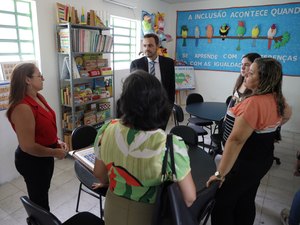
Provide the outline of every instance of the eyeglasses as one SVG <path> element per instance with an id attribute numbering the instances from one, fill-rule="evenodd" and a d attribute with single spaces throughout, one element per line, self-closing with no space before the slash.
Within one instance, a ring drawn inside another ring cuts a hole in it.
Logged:
<path id="1" fill-rule="evenodd" d="M 31 76 L 33 77 L 37 77 L 43 79 L 44 79 L 44 76 L 42 75 L 39 75 L 35 76 Z"/>

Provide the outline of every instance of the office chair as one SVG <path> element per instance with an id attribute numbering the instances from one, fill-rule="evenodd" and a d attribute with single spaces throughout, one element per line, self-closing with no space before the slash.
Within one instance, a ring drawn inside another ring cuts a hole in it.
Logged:
<path id="1" fill-rule="evenodd" d="M 201 190 L 197 192 L 197 197 L 192 206 L 188 208 L 185 203 L 183 199 L 182 194 L 179 188 L 178 183 L 174 183 L 168 187 L 168 195 L 170 198 L 170 207 L 172 212 L 173 218 L 173 225 L 196 225 L 200 224 L 204 225 L 206 224 L 213 209 L 215 202 L 215 196 L 219 186 L 219 180 L 211 184 L 208 188 L 206 187 Z"/>
<path id="2" fill-rule="evenodd" d="M 74 167 L 76 176 L 80 182 L 77 200 L 76 208 L 76 212 L 78 212 L 79 205 L 81 194 L 81 190 L 88 194 L 99 199 L 100 207 L 100 218 L 103 219 L 103 211 L 102 196 L 106 197 L 107 187 L 104 187 L 96 189 L 92 189 L 92 183 L 99 183 L 99 180 L 94 176 L 92 172 L 85 167 L 82 163 L 75 159 Z M 77 150 L 82 148 L 87 147 L 93 144 L 96 136 L 97 135 L 97 131 L 93 126 L 84 125 L 74 129 L 71 136 L 72 142 L 72 146 L 73 150 Z"/>
<path id="3" fill-rule="evenodd" d="M 173 109 L 173 114 L 175 126 L 178 126 L 180 122 L 183 122 L 184 118 L 184 114 L 182 109 L 180 105 L 174 104 Z M 187 125 L 192 128 L 197 134 L 197 135 L 202 137 L 202 142 L 198 142 L 204 145 L 202 146 L 205 147 L 204 138 L 204 136 L 208 134 L 207 131 L 202 128 L 202 126 L 199 126 L 192 124 Z"/>
<path id="4" fill-rule="evenodd" d="M 174 126 L 170 131 L 170 133 L 171 133 L 178 136 L 182 138 L 185 143 L 188 147 L 189 148 L 188 153 L 190 159 L 191 171 L 193 179 L 195 183 L 196 187 L 204 187 L 206 183 L 206 182 L 209 178 L 216 170 L 216 165 L 212 157 L 205 150 L 198 146 L 198 136 L 196 132 L 190 127 L 185 125 Z M 200 162 L 201 166 L 198 166 Z"/>
<path id="5" fill-rule="evenodd" d="M 174 219 L 173 224 L 177 225 L 181 224 L 190 225 L 199 224 L 202 220 L 202 224 L 206 224 L 214 206 L 215 200 L 215 195 L 219 185 L 219 182 L 215 182 L 210 185 L 209 189 L 205 187 L 197 192 L 197 198 L 191 207 L 187 208 L 185 203 L 183 199 L 177 183 L 172 184 L 168 188 L 169 195 L 170 197 L 172 214 L 176 215 Z M 198 149 L 197 142 L 198 137 L 195 131 L 188 126 L 180 125 L 172 128 L 169 132 L 179 136 L 180 136 L 189 147 L 189 154 L 191 162 L 197 163 L 198 159 L 194 158 L 192 152 L 199 152 L 200 149 Z M 192 176 L 195 178 L 195 182 L 198 182 L 198 178 L 203 177 L 203 174 L 211 174 L 214 172 L 196 171 L 192 170 Z M 211 160 L 214 167 L 210 169 L 215 172 L 215 165 L 211 158 L 207 154 L 206 152 L 202 152 L 205 153 L 198 156 L 203 157 L 207 156 L 206 163 Z M 204 183 L 207 181 L 208 177 L 206 177 L 200 182 Z M 208 165 L 203 166 L 207 169 L 209 169 Z"/>
<path id="6" fill-rule="evenodd" d="M 213 121 L 205 119 L 203 119 L 190 115 L 190 119 L 189 117 L 187 126 L 190 123 L 200 126 L 203 126 L 209 128 L 212 134 L 212 129 Z M 196 93 L 192 93 L 188 95 L 186 101 L 186 106 L 193 103 L 199 103 L 204 102 L 204 100 L 201 94 Z"/>
<path id="7" fill-rule="evenodd" d="M 277 143 L 282 140 L 281 135 L 281 126 L 279 126 L 278 128 L 277 126 L 275 137 L 275 142 Z M 275 156 L 273 156 L 273 160 L 275 161 L 277 165 L 280 165 L 281 163 L 280 158 Z"/>
<path id="8" fill-rule="evenodd" d="M 232 97 L 232 95 L 231 95 L 229 96 L 228 96 L 225 102 L 226 102 L 227 106 L 228 106 L 231 101 Z"/>
<path id="9" fill-rule="evenodd" d="M 26 220 L 28 225 L 81 225 L 85 224 L 92 225 L 103 225 L 105 224 L 103 220 L 93 214 L 89 212 L 82 212 L 78 213 L 67 220 L 63 223 L 54 215 L 50 212 L 44 209 L 38 205 L 34 203 L 26 196 L 21 196 L 20 199 L 28 215 L 28 217 Z"/>
<path id="10" fill-rule="evenodd" d="M 214 159 L 217 154 L 218 154 L 222 155 L 223 151 L 222 147 L 223 133 L 223 126 L 224 116 L 218 123 L 218 132 L 214 132 L 211 136 L 211 145 L 209 150 L 209 154 L 211 154 Z"/>

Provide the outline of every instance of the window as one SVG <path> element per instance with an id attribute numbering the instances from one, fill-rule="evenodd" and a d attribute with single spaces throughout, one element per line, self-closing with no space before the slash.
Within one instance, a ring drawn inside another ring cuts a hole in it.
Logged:
<path id="1" fill-rule="evenodd" d="M 33 2 L 28 0 L 7 0 L 1 1 L 0 8 L 0 62 L 12 62 L 28 60 L 35 60 L 36 56 L 34 37 L 32 12 Z"/>
<path id="2" fill-rule="evenodd" d="M 126 69 L 128 69 L 132 60 L 136 58 L 138 46 L 137 47 L 138 41 L 137 27 L 138 21 L 126 18 L 119 17 L 115 16 L 111 16 L 111 25 L 114 29 L 114 62 L 115 70 Z"/>

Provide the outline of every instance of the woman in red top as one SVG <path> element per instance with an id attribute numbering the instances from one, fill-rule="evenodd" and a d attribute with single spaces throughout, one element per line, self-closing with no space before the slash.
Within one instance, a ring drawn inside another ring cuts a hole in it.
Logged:
<path id="1" fill-rule="evenodd" d="M 7 116 L 18 138 L 19 145 L 15 153 L 15 164 L 18 171 L 24 178 L 27 188 L 29 198 L 34 202 L 47 210 L 50 210 L 48 198 L 48 193 L 54 168 L 54 158 L 63 159 L 66 155 L 68 151 L 68 146 L 64 143 L 58 140 L 55 113 L 47 103 L 43 96 L 37 92 L 43 90 L 43 83 L 44 79 L 39 70 L 33 63 L 23 63 L 17 65 L 14 69 L 11 76 L 11 84 L 9 98 L 9 107 L 7 111 Z"/>
<path id="2" fill-rule="evenodd" d="M 220 180 L 223 182 L 216 196 L 216 203 L 212 213 L 211 220 L 211 225 L 253 225 L 256 211 L 255 206 L 255 197 L 261 180 L 273 164 L 274 142 L 276 136 L 276 128 L 286 122 L 291 117 L 291 110 L 284 98 L 282 92 L 282 66 L 277 60 L 270 58 L 258 58 L 251 64 L 249 72 L 245 76 L 245 87 L 253 92 L 246 99 L 228 110 L 225 123 L 225 129 L 229 135 L 226 140 L 222 158 L 214 175 L 210 177 L 207 186 L 214 180 Z"/>

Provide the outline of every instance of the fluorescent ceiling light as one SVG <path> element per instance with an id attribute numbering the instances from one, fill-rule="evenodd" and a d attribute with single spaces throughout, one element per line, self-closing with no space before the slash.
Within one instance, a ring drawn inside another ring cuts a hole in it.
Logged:
<path id="1" fill-rule="evenodd" d="M 106 2 L 117 5 L 129 8 L 130 9 L 135 9 L 136 7 L 136 6 L 128 4 L 129 3 L 113 0 L 103 0 Z"/>

